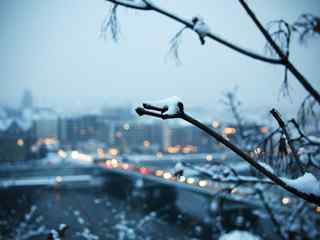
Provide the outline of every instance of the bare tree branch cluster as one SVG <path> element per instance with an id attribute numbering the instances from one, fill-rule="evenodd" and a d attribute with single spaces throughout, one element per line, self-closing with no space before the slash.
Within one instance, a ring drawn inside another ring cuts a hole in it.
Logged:
<path id="1" fill-rule="evenodd" d="M 185 19 L 169 11 L 157 6 L 150 0 L 105 0 L 115 4 L 134 9 L 152 11 L 158 13 L 184 25 L 184 27 L 193 31 L 198 35 L 201 42 L 203 45 L 205 42 L 205 38 L 208 38 L 232 49 L 251 58 L 273 64 L 279 64 L 285 66 L 285 88 L 287 85 L 288 70 L 292 73 L 304 88 L 315 98 L 318 103 L 320 103 L 320 95 L 310 83 L 288 59 L 289 53 L 289 47 L 291 35 L 291 29 L 285 21 L 280 21 L 279 29 L 275 35 L 276 36 L 281 39 L 285 39 L 286 46 L 283 50 L 273 38 L 273 37 L 263 26 L 244 0 L 239 0 L 240 3 L 254 23 L 264 36 L 270 46 L 279 58 L 278 59 L 270 58 L 249 50 L 220 37 L 209 30 L 207 26 L 203 21 L 196 17 L 192 18 L 191 20 Z M 301 21 L 296 24 L 296 29 L 302 26 L 309 26 L 311 21 L 314 26 L 312 30 L 318 32 L 319 27 L 318 18 L 315 18 L 316 25 L 314 25 L 313 21 L 307 18 L 308 21 Z M 179 42 L 174 41 L 171 49 L 174 51 L 173 56 L 178 57 L 177 53 Z M 114 14 L 110 14 L 110 18 L 107 22 L 113 23 Z M 198 26 L 199 22 L 203 25 L 200 29 Z M 115 29 L 117 27 L 112 27 L 109 25 L 111 29 Z M 182 35 L 181 31 L 178 35 Z M 281 27 L 285 25 L 285 28 Z"/>
<path id="2" fill-rule="evenodd" d="M 205 44 L 207 39 L 215 41 L 237 52 L 254 59 L 272 64 L 281 65 L 285 67 L 284 87 L 288 89 L 288 72 L 290 72 L 305 89 L 310 95 L 312 100 L 320 104 L 320 94 L 293 64 L 289 61 L 290 43 L 293 32 L 300 32 L 304 38 L 312 32 L 319 34 L 319 18 L 309 15 L 302 16 L 295 24 L 290 25 L 283 20 L 272 22 L 267 30 L 260 22 L 245 0 L 239 0 L 240 4 L 267 41 L 268 48 L 278 58 L 267 57 L 239 46 L 223 38 L 212 32 L 202 18 L 196 17 L 189 19 L 182 18 L 177 15 L 154 4 L 152 0 L 105 0 L 116 4 L 111 12 L 109 20 L 105 24 L 105 30 L 110 29 L 113 34 L 117 28 L 112 25 L 117 25 L 116 16 L 117 5 L 144 11 L 151 11 L 165 16 L 183 25 L 183 27 L 173 38 L 170 43 L 170 51 L 179 64 L 179 54 L 178 50 L 183 32 L 188 29 L 196 33 L 200 40 L 201 44 Z M 320 205 L 320 197 L 300 191 L 288 184 L 281 178 L 257 162 L 254 158 L 224 137 L 184 112 L 183 104 L 179 102 L 178 107 L 179 110 L 174 113 L 166 113 L 168 109 L 146 104 L 136 109 L 136 112 L 140 115 L 147 115 L 165 120 L 166 119 L 182 119 L 202 130 L 230 149 L 277 185 L 298 197 L 315 204 Z M 296 163 L 300 162 L 298 151 L 294 143 L 287 126 L 280 116 L 274 109 L 272 113 L 280 127 L 269 137 L 270 141 L 277 133 L 281 133 L 279 144 L 278 153 L 285 155 L 292 155 Z M 275 26 L 275 30 L 269 29 Z M 274 149 L 270 149 L 272 153 Z"/>
<path id="3" fill-rule="evenodd" d="M 200 122 L 184 112 L 184 106 L 180 101 L 179 105 L 179 109 L 176 113 L 170 114 L 165 113 L 167 109 L 165 107 L 163 108 L 155 107 L 151 105 L 147 104 L 143 104 L 143 107 L 137 107 L 136 112 L 141 116 L 146 115 L 159 118 L 164 120 L 167 119 L 182 119 L 191 124 L 197 127 L 202 130 L 215 139 L 227 147 L 232 151 L 238 155 L 244 160 L 248 162 L 249 164 L 275 183 L 283 188 L 289 192 L 311 203 L 316 204 L 320 206 L 320 197 L 318 196 L 307 194 L 289 185 L 283 180 L 260 164 L 248 154 L 229 141 L 221 135 L 212 129 L 208 127 L 204 124 Z"/>

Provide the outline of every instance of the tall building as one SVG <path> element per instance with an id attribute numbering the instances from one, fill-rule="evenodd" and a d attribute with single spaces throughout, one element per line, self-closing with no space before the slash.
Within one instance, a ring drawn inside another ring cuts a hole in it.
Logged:
<path id="1" fill-rule="evenodd" d="M 33 107 L 33 96 L 31 90 L 26 89 L 23 94 L 21 102 L 21 109 L 32 109 Z"/>
<path id="2" fill-rule="evenodd" d="M 32 119 L 33 117 L 33 123 L 34 135 L 35 135 L 37 139 L 44 138 L 53 138 L 57 139 L 59 131 L 58 130 L 59 123 L 58 120 L 58 116 L 56 112 L 53 109 L 49 108 L 36 108 L 35 110 L 34 108 Z"/>
<path id="3" fill-rule="evenodd" d="M 0 117 L 0 162 L 12 162 L 21 160 L 25 160 L 30 158 L 30 147 L 34 141 L 32 133 L 32 125 L 28 122 L 24 121 L 24 119 L 16 113 L 14 114 L 11 110 L 6 111 L 2 108 L 2 113 Z"/>
<path id="4" fill-rule="evenodd" d="M 75 144 L 79 142 L 91 140 L 98 140 L 108 144 L 110 136 L 109 135 L 110 127 L 103 117 L 99 115 L 93 114 L 87 114 L 82 116 L 63 118 L 59 118 L 59 140 L 66 144 Z"/>

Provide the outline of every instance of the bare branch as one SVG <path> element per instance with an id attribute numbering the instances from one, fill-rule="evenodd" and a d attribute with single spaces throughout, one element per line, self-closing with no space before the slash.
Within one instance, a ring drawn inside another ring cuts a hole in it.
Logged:
<path id="1" fill-rule="evenodd" d="M 272 38 L 272 37 L 268 32 L 262 25 L 260 21 L 258 19 L 245 1 L 246 0 L 239 0 L 240 3 L 243 7 L 249 16 L 266 39 L 267 41 L 277 54 L 282 61 L 283 65 L 285 65 L 288 69 L 296 78 L 305 89 L 308 92 L 314 97 L 319 104 L 320 104 L 320 94 L 310 83 L 296 68 L 289 60 L 287 55 L 282 50 L 278 45 Z"/>
<path id="2" fill-rule="evenodd" d="M 130 8 L 144 10 L 151 10 L 168 17 L 182 24 L 186 27 L 192 30 L 197 33 L 202 43 L 204 43 L 204 37 L 208 38 L 218 42 L 236 51 L 254 59 L 274 64 L 278 64 L 283 65 L 291 72 L 308 92 L 315 98 L 318 103 L 320 103 L 320 94 L 295 67 L 288 59 L 288 56 L 281 49 L 272 38 L 268 32 L 264 28 L 255 15 L 249 7 L 244 0 L 239 0 L 239 1 L 258 28 L 262 33 L 265 37 L 270 45 L 276 52 L 280 59 L 275 59 L 266 57 L 259 54 L 246 49 L 230 42 L 211 32 L 207 32 L 203 35 L 202 33 L 196 25 L 197 21 L 195 22 L 188 20 L 182 18 L 174 14 L 155 5 L 152 1 L 148 0 L 105 0 L 107 1 L 124 6 Z"/>
<path id="3" fill-rule="evenodd" d="M 140 5 L 135 4 L 131 1 L 127 0 L 105 0 L 126 7 L 135 9 L 146 10 L 151 10 L 156 12 L 167 17 L 176 21 L 182 24 L 186 27 L 194 31 L 199 35 L 195 28 L 195 24 L 190 20 L 185 19 L 176 15 L 176 14 L 172 13 L 157 6 L 149 0 L 142 0 L 138 2 L 143 1 L 145 5 L 140 6 Z M 238 52 L 254 59 L 273 64 L 284 64 L 280 59 L 275 59 L 266 57 L 260 54 L 259 54 L 235 44 L 211 32 L 205 35 L 205 37 L 209 38 L 222 44 Z M 134 0 L 137 1 L 139 0 Z"/>
<path id="4" fill-rule="evenodd" d="M 302 14 L 298 19 L 293 25 L 294 30 L 300 34 L 299 39 L 301 43 L 306 43 L 307 39 L 311 38 L 312 37 L 320 36 L 320 17 L 317 17 L 311 14 Z"/>
<path id="5" fill-rule="evenodd" d="M 309 144 L 314 145 L 320 145 L 319 143 L 314 141 L 304 134 L 301 128 L 295 119 L 292 119 L 288 122 L 291 122 L 295 127 L 299 133 L 300 135 L 300 137 L 304 138 Z"/>
<path id="6" fill-rule="evenodd" d="M 106 39 L 106 35 L 109 30 L 110 30 L 112 38 L 116 43 L 119 39 L 120 32 L 120 28 L 119 21 L 117 15 L 118 4 L 116 4 L 111 7 L 109 15 L 104 21 L 102 24 L 101 29 L 101 36 Z"/>
<path id="7" fill-rule="evenodd" d="M 254 177 L 242 176 L 238 175 L 235 171 L 235 170 L 230 167 L 226 166 L 223 166 L 231 170 L 234 174 L 234 176 L 231 176 L 225 177 L 221 175 L 213 174 L 210 172 L 202 168 L 198 167 L 186 162 L 182 162 L 185 166 L 189 168 L 197 171 L 202 175 L 209 178 L 211 180 L 215 182 L 227 183 L 238 184 L 258 184 L 256 183 L 265 184 L 274 184 L 273 182 L 268 179 L 263 179 Z"/>
<path id="8" fill-rule="evenodd" d="M 287 155 L 287 150 L 286 144 L 288 144 L 291 150 L 293 156 L 296 161 L 297 164 L 301 171 L 302 173 L 303 171 L 303 169 L 302 169 L 300 160 L 296 149 L 292 141 L 292 139 L 289 131 L 285 123 L 281 117 L 279 113 L 276 109 L 272 109 L 270 112 L 274 118 L 275 118 L 285 137 L 281 137 L 280 140 L 281 142 L 281 139 L 284 139 L 284 146 L 279 145 L 279 153 L 281 153 L 280 149 L 282 146 L 284 150 L 285 149 L 284 154 Z"/>
<path id="9" fill-rule="evenodd" d="M 269 205 L 263 193 L 260 189 L 257 189 L 257 192 L 260 199 L 263 204 L 263 205 L 267 212 L 270 217 L 271 220 L 278 234 L 281 238 L 285 240 L 286 238 L 283 233 L 281 229 L 281 225 L 278 221 L 275 214 L 272 209 Z"/>
<path id="10" fill-rule="evenodd" d="M 181 63 L 180 57 L 179 54 L 179 49 L 181 42 L 182 38 L 182 34 L 187 27 L 183 27 L 182 29 L 178 31 L 170 41 L 169 45 L 170 47 L 167 56 L 172 56 L 174 60 L 176 65 L 180 65 Z"/>
<path id="11" fill-rule="evenodd" d="M 158 109 L 154 111 L 150 111 L 140 107 L 135 110 L 140 116 L 147 115 L 159 118 L 165 120 L 165 119 L 178 118 L 182 119 L 191 124 L 197 127 L 202 130 L 215 139 L 227 147 L 243 159 L 260 172 L 271 180 L 276 184 L 280 186 L 289 192 L 311 203 L 316 204 L 320 206 L 320 197 L 312 194 L 308 194 L 304 192 L 302 192 L 296 188 L 292 186 L 287 184 L 286 182 L 276 175 L 268 170 L 251 157 L 251 156 L 226 139 L 221 135 L 210 128 L 204 124 L 200 122 L 184 112 L 183 108 L 183 104 L 181 102 L 180 111 L 173 114 L 168 114 L 158 113 Z"/>
<path id="12" fill-rule="evenodd" d="M 301 123 L 302 127 L 306 127 L 308 118 L 310 117 L 317 118 L 316 113 L 314 108 L 315 108 L 316 103 L 315 99 L 313 99 L 311 95 L 308 95 L 303 101 L 298 111 L 297 118 L 300 123 Z"/>
<path id="13" fill-rule="evenodd" d="M 291 37 L 291 26 L 285 21 L 281 19 L 281 20 L 272 21 L 268 23 L 266 28 L 273 40 L 277 43 L 284 53 L 288 56 L 289 52 Z M 276 55 L 275 51 L 272 47 L 269 42 L 267 42 L 265 47 L 272 55 Z"/>
<path id="14" fill-rule="evenodd" d="M 224 94 L 225 101 L 222 102 L 226 105 L 227 105 L 231 112 L 234 118 L 237 125 L 238 130 L 239 128 L 239 133 L 242 141 L 243 140 L 247 139 L 244 133 L 243 120 L 239 112 L 239 108 L 241 104 L 237 97 L 237 91 L 236 87 L 235 90 L 226 92 Z"/>
<path id="15" fill-rule="evenodd" d="M 145 1 L 141 0 L 105 0 L 111 2 L 117 5 L 119 5 L 130 8 L 141 10 L 149 10 L 151 9 L 147 3 Z"/>

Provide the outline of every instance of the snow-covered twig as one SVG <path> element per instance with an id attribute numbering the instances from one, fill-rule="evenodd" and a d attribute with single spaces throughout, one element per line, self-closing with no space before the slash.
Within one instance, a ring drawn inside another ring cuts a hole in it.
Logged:
<path id="1" fill-rule="evenodd" d="M 254 177 L 242 176 L 237 174 L 231 167 L 225 166 L 233 172 L 233 176 L 224 176 L 221 174 L 214 174 L 209 171 L 209 170 L 199 167 L 198 167 L 186 162 L 182 162 L 185 166 L 198 172 L 202 175 L 210 179 L 211 181 L 216 182 L 224 183 L 241 184 L 258 184 L 256 183 L 265 184 L 274 184 L 273 182 L 268 179 L 263 179 Z"/>
<path id="2" fill-rule="evenodd" d="M 320 196 L 320 183 L 313 174 L 309 173 L 305 173 L 304 175 L 300 177 L 295 179 L 291 179 L 283 178 L 283 182 L 284 181 L 290 186 L 300 191 L 309 195 L 318 196 Z"/>
<path id="3" fill-rule="evenodd" d="M 205 38 L 209 33 L 210 35 L 211 31 L 209 27 L 205 22 L 201 16 L 197 16 L 192 19 L 193 26 L 193 30 L 197 33 L 198 33 L 201 44 L 204 45 L 205 43 Z"/>
<path id="4" fill-rule="evenodd" d="M 136 110 L 137 114 L 141 116 L 143 115 L 147 115 L 156 117 L 164 119 L 175 118 L 179 118 L 184 111 L 184 106 L 182 102 L 179 98 L 174 96 L 169 98 L 158 101 L 146 102 L 141 105 L 144 107 L 140 107 L 136 108 Z"/>
<path id="5" fill-rule="evenodd" d="M 90 229 L 86 228 L 84 228 L 84 229 L 81 233 L 79 232 L 76 233 L 77 236 L 81 236 L 83 239 L 88 240 L 99 240 L 99 236 L 95 235 L 96 234 L 91 233 Z"/>
<path id="6" fill-rule="evenodd" d="M 215 139 L 227 147 L 239 156 L 244 160 L 248 162 L 249 164 L 271 180 L 276 184 L 280 186 L 289 192 L 309 202 L 316 204 L 320 206 L 320 194 L 316 195 L 304 192 L 280 178 L 272 172 L 271 172 L 260 164 L 247 153 L 235 145 L 218 133 L 204 124 L 195 119 L 189 115 L 185 113 L 183 103 L 179 101 L 175 101 L 171 108 L 170 114 L 163 114 L 170 109 L 165 104 L 156 106 L 150 105 L 143 105 L 143 109 L 142 107 L 137 108 L 136 111 L 140 116 L 147 115 L 159 118 L 165 120 L 165 119 L 178 118 L 182 119 L 191 124 L 197 127 L 202 130 Z M 163 103 L 167 103 L 167 101 L 159 101 Z"/>

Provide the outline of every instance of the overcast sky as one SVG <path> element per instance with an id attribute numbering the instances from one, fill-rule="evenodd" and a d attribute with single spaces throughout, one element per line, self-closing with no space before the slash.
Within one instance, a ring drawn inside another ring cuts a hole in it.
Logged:
<path id="1" fill-rule="evenodd" d="M 133 104 L 144 99 L 155 99 L 176 95 L 183 99 L 187 106 L 202 106 L 213 111 L 217 105 L 223 91 L 238 86 L 239 96 L 247 108 L 260 111 L 267 111 L 269 107 L 274 106 L 289 114 L 294 114 L 297 107 L 306 93 L 291 75 L 290 78 L 292 101 L 278 98 L 280 85 L 283 79 L 283 68 L 270 65 L 250 59 L 214 42 L 208 40 L 206 46 L 201 46 L 196 35 L 190 31 L 186 31 L 183 37 L 181 48 L 182 65 L 177 68 L 171 60 L 165 60 L 169 41 L 176 32 L 181 29 L 181 25 L 156 13 L 132 11 L 121 8 L 119 12 L 122 36 L 118 44 L 99 38 L 101 23 L 107 15 L 110 4 L 102 0 L 30 0 L 26 1 L 16 0 L 0 0 L 1 17 L 0 26 L 0 56 L 1 84 L 0 104 L 18 104 L 23 90 L 27 88 L 32 90 L 38 104 L 43 106 L 48 105 L 63 110 L 77 109 L 84 110 L 100 107 L 103 103 L 116 104 Z M 191 18 L 195 15 L 201 15 L 208 23 L 212 31 L 239 44 L 263 53 L 265 41 L 244 11 L 237 0 L 230 1 L 220 0 L 158 0 L 159 5 L 171 10 L 184 17 Z M 250 0 L 249 4 L 263 23 L 282 18 L 292 23 L 300 14 L 308 12 L 320 15 L 320 0 L 270 0 L 266 1 Z M 293 44 L 291 56 L 293 61 L 318 90 L 320 89 L 319 64 L 320 45 L 318 40 L 310 41 L 307 47 Z"/>

